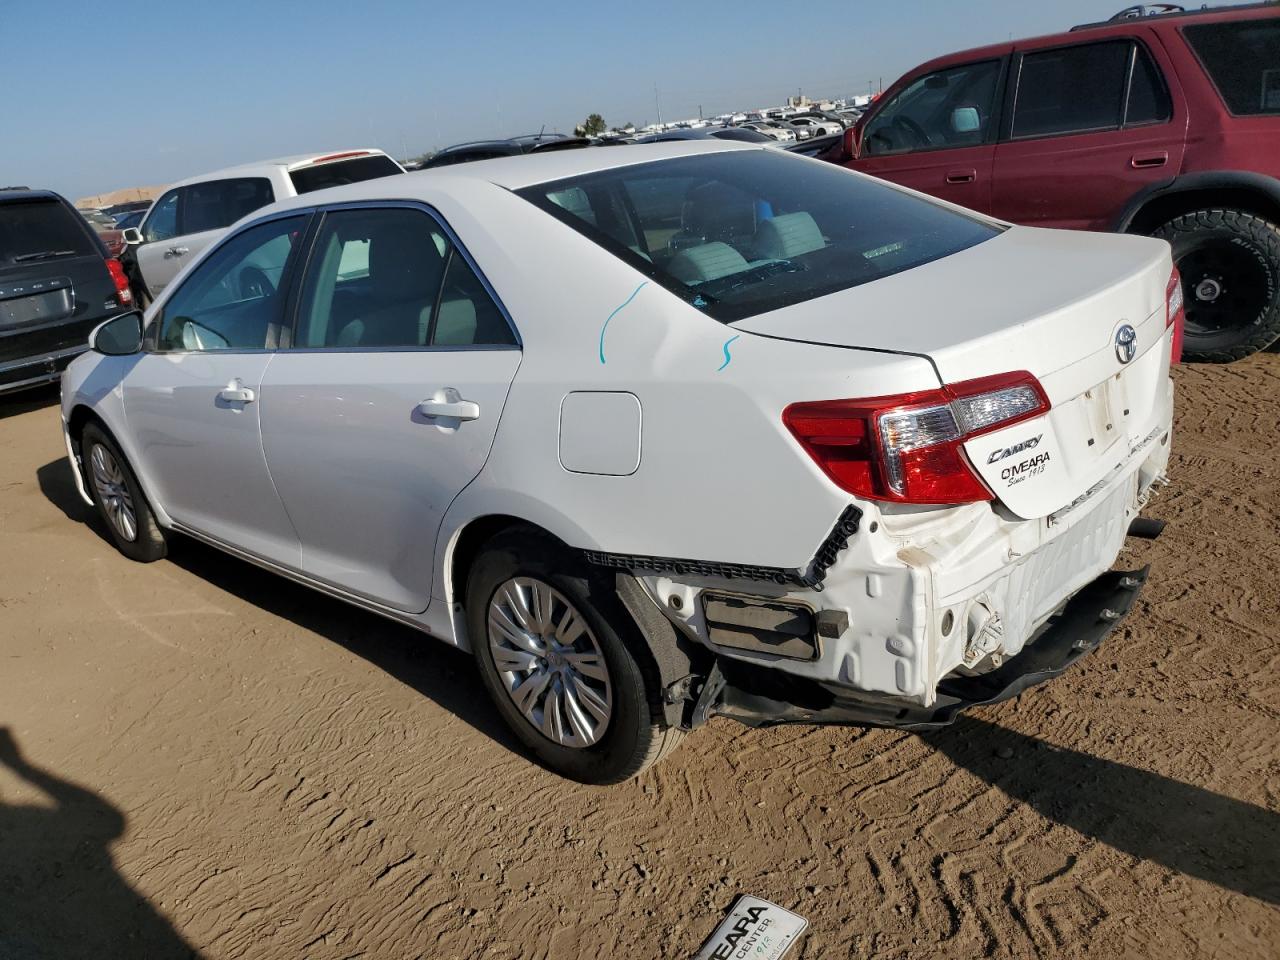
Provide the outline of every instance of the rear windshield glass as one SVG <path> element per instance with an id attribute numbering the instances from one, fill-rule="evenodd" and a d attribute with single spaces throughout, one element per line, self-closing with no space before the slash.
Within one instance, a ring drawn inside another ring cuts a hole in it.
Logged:
<path id="1" fill-rule="evenodd" d="M 996 236 L 999 228 L 830 164 L 812 162 L 770 149 L 726 152 L 638 164 L 527 188 L 518 193 L 719 321 L 730 322 L 816 298 L 934 261 Z"/>
<path id="2" fill-rule="evenodd" d="M 1280 19 L 1267 19 L 1199 24 L 1185 27 L 1185 36 L 1205 67 L 1230 111 L 1237 115 L 1280 114 Z"/>
<path id="3" fill-rule="evenodd" d="M 22 263 L 56 259 L 63 257 L 85 255 L 97 252 L 88 227 L 78 215 L 56 200 L 41 199 L 0 204 L 0 264 Z"/>
<path id="4" fill-rule="evenodd" d="M 384 155 L 374 155 L 321 164 L 292 171 L 290 176 L 296 190 L 299 194 L 383 177 L 401 173 L 401 169 L 391 158 Z"/>

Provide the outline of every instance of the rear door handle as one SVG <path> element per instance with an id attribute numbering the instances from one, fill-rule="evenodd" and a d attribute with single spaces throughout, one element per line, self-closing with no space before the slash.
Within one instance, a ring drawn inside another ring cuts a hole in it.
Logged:
<path id="1" fill-rule="evenodd" d="M 954 170 L 947 173 L 945 179 L 948 184 L 960 184 L 974 182 L 976 179 L 976 170 Z"/>
<path id="2" fill-rule="evenodd" d="M 477 403 L 464 399 L 455 388 L 448 387 L 441 390 L 418 405 L 417 410 L 422 416 L 430 418 L 448 418 L 464 421 L 474 421 L 480 417 L 480 409 Z"/>
<path id="3" fill-rule="evenodd" d="M 220 399 L 229 403 L 253 403 L 256 399 L 256 394 L 254 390 L 244 387 L 241 381 L 237 378 L 232 381 L 217 394 Z"/>
<path id="4" fill-rule="evenodd" d="M 189 251 L 189 247 L 183 246 L 175 246 L 169 248 L 165 251 L 164 256 L 166 259 L 180 257 L 188 253 Z"/>
<path id="5" fill-rule="evenodd" d="M 1168 161 L 1168 154 L 1166 150 L 1155 154 L 1131 157 L 1130 164 L 1132 168 L 1137 169 L 1154 168 L 1163 166 Z"/>

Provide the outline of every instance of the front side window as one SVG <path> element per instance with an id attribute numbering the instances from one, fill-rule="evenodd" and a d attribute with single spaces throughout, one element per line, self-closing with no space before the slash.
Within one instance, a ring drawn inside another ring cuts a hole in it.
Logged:
<path id="1" fill-rule="evenodd" d="M 830 164 L 819 164 L 768 149 L 746 149 L 632 165 L 526 188 L 517 193 L 714 318 L 730 322 L 830 294 L 919 266 L 996 237 L 1001 228 Z"/>
<path id="2" fill-rule="evenodd" d="M 916 150 L 977 145 L 987 142 L 995 121 L 993 114 L 997 87 L 1001 69 L 1001 60 L 990 60 L 946 69 L 918 78 L 897 94 L 868 121 L 863 137 L 863 149 L 866 155 L 892 154 Z"/>
<path id="3" fill-rule="evenodd" d="M 1120 40 L 1074 46 L 1030 53 L 1024 56 L 1019 77 L 1011 136 L 1015 139 L 1114 129 L 1120 126 L 1128 71 L 1133 46 L 1130 41 Z"/>
<path id="4" fill-rule="evenodd" d="M 285 282 L 290 255 L 307 223 L 305 215 L 270 221 L 237 233 L 196 267 L 164 305 L 155 347 L 157 351 L 259 350 L 279 347 L 284 320 Z"/>
<path id="5" fill-rule="evenodd" d="M 177 219 L 179 191 L 175 190 L 165 194 L 154 204 L 141 229 L 145 243 L 170 239 L 178 234 Z"/>
<path id="6" fill-rule="evenodd" d="M 1231 113 L 1238 115 L 1280 115 L 1280 19 L 1268 18 L 1192 25 L 1184 28 L 1185 37 L 1201 61 Z"/>
<path id="7" fill-rule="evenodd" d="M 183 234 L 192 234 L 224 228 L 274 200 L 274 195 L 270 182 L 267 178 L 254 177 L 217 180 L 196 184 L 183 188 L 184 197 L 181 230 Z"/>
<path id="8" fill-rule="evenodd" d="M 437 222 L 424 212 L 402 208 L 338 210 L 327 214 L 316 238 L 302 292 L 295 346 L 309 348 L 404 348 L 515 343 L 508 323 L 467 262 Z"/>

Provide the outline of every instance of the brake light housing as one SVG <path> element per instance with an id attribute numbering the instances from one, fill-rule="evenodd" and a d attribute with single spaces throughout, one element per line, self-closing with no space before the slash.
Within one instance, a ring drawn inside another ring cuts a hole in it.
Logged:
<path id="1" fill-rule="evenodd" d="M 1180 363 L 1182 358 L 1185 321 L 1185 307 L 1184 294 L 1179 271 L 1175 266 L 1170 277 L 1166 291 L 1166 329 L 1173 327 L 1171 354 L 1171 363 L 1176 364 Z"/>
<path id="2" fill-rule="evenodd" d="M 126 274 L 120 261 L 115 258 L 107 258 L 105 262 L 109 274 L 115 286 L 118 302 L 123 306 L 131 306 L 133 302 L 133 297 Z"/>
<path id="3" fill-rule="evenodd" d="M 783 411 L 782 422 L 828 477 L 845 491 L 869 500 L 919 504 L 955 504 L 994 500 L 994 495 L 972 467 L 962 447 L 975 437 L 1046 414 L 1052 407 L 1039 381 L 1026 370 L 965 381 L 932 390 L 861 399 L 846 399 L 793 403 Z"/>

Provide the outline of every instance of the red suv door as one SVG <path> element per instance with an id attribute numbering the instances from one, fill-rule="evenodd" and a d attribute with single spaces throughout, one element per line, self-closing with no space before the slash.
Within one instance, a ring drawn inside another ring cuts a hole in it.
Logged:
<path id="1" fill-rule="evenodd" d="M 994 154 L 992 212 L 1003 219 L 1034 226 L 1105 230 L 1111 227 L 1129 200 L 1147 186 L 1172 180 L 1180 171 L 1188 114 L 1162 49 L 1153 50 L 1134 38 L 1109 39 L 1041 49 L 1015 46 L 1004 127 Z"/>
<path id="2" fill-rule="evenodd" d="M 1007 60 L 994 58 L 939 69 L 908 80 L 883 102 L 863 126 L 860 157 L 847 163 L 852 168 L 983 212 L 991 210 L 991 175 L 1000 110 L 998 101 Z"/>

